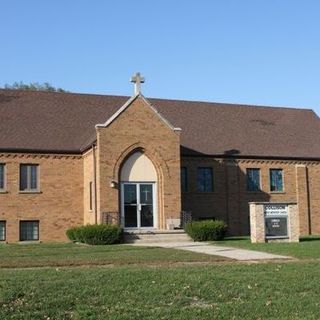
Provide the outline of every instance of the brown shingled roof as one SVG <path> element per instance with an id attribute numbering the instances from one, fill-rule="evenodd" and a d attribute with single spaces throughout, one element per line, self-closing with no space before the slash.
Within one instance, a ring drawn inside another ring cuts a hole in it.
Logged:
<path id="1" fill-rule="evenodd" d="M 302 109 L 267 107 L 173 100 L 153 99 L 148 99 L 155 108 L 174 126 L 182 128 L 181 141 L 182 153 L 186 155 L 213 155 L 217 156 L 232 155 L 247 157 L 304 158 L 320 159 L 320 120 L 312 110 Z M 116 96 L 45 92 L 10 90 L 0 90 L 0 151 L 18 151 L 80 153 L 93 143 L 95 139 L 95 124 L 104 122 L 118 110 L 129 98 L 125 96 Z"/>

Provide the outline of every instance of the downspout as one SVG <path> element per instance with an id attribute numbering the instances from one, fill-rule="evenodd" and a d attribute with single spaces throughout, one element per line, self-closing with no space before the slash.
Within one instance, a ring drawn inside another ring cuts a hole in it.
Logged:
<path id="1" fill-rule="evenodd" d="M 95 219 L 95 223 L 96 225 L 98 220 L 97 217 L 97 177 L 96 154 L 95 147 L 96 149 L 96 145 L 95 142 L 92 146 L 93 156 L 93 160 L 94 180 L 94 211 Z"/>
<path id="2" fill-rule="evenodd" d="M 310 194 L 309 177 L 309 171 L 307 165 L 306 168 L 306 178 L 307 196 L 307 200 L 308 218 L 308 231 L 309 235 L 312 235 L 312 222 L 311 213 L 310 198 Z"/>
<path id="3" fill-rule="evenodd" d="M 224 165 L 225 173 L 225 187 L 226 203 L 225 202 L 226 208 L 226 217 L 228 227 L 230 225 L 229 222 L 229 180 L 228 163 L 228 159 L 223 161 Z"/>

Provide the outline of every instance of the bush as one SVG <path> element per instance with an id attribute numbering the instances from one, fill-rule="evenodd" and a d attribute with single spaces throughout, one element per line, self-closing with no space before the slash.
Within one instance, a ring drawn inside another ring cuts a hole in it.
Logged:
<path id="1" fill-rule="evenodd" d="M 220 220 L 204 220 L 202 221 L 193 221 L 186 224 L 185 230 L 188 235 L 195 241 L 211 241 L 222 240 L 225 236 L 227 230 L 227 226 L 224 221 Z"/>
<path id="2" fill-rule="evenodd" d="M 89 225 L 77 227 L 69 228 L 66 232 L 67 237 L 72 241 L 94 245 L 103 245 L 114 244 L 122 242 L 123 234 L 123 230 L 119 226 L 106 224 L 96 224 L 94 225 Z"/>
<path id="3" fill-rule="evenodd" d="M 76 227 L 75 227 L 68 229 L 66 232 L 66 234 L 69 240 L 74 241 L 76 241 L 76 231 L 78 228 Z"/>

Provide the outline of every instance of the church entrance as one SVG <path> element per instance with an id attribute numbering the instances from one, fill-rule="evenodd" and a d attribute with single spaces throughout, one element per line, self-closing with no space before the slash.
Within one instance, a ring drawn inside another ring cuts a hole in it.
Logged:
<path id="1" fill-rule="evenodd" d="M 153 229 L 158 227 L 157 210 L 157 174 L 154 165 L 144 153 L 139 151 L 134 153 L 127 159 L 122 167 L 120 176 L 121 180 L 121 192 L 120 196 L 121 214 L 121 224 L 126 229 Z"/>
<path id="2" fill-rule="evenodd" d="M 122 194 L 121 198 L 123 199 L 122 203 L 123 223 L 123 227 L 127 229 L 130 228 L 154 228 L 155 226 L 154 216 L 155 210 L 155 201 L 156 196 L 155 183 L 150 183 L 140 182 L 138 183 L 123 183 L 121 192 Z"/>

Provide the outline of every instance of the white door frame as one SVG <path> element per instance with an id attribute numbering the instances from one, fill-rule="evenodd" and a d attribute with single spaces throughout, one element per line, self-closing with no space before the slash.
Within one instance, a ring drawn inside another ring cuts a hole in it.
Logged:
<path id="1" fill-rule="evenodd" d="M 122 181 L 121 184 L 120 204 L 121 210 L 121 226 L 126 230 L 151 230 L 158 229 L 158 210 L 157 202 L 158 204 L 157 184 L 156 182 L 144 181 L 134 182 L 130 182 Z M 153 194 L 153 226 L 151 227 L 141 227 L 141 217 L 140 215 L 141 209 L 138 208 L 141 207 L 140 200 L 140 185 L 143 184 L 148 184 L 152 185 Z M 126 228 L 125 225 L 125 221 L 124 198 L 124 185 L 136 185 L 137 199 L 137 227 Z"/>

